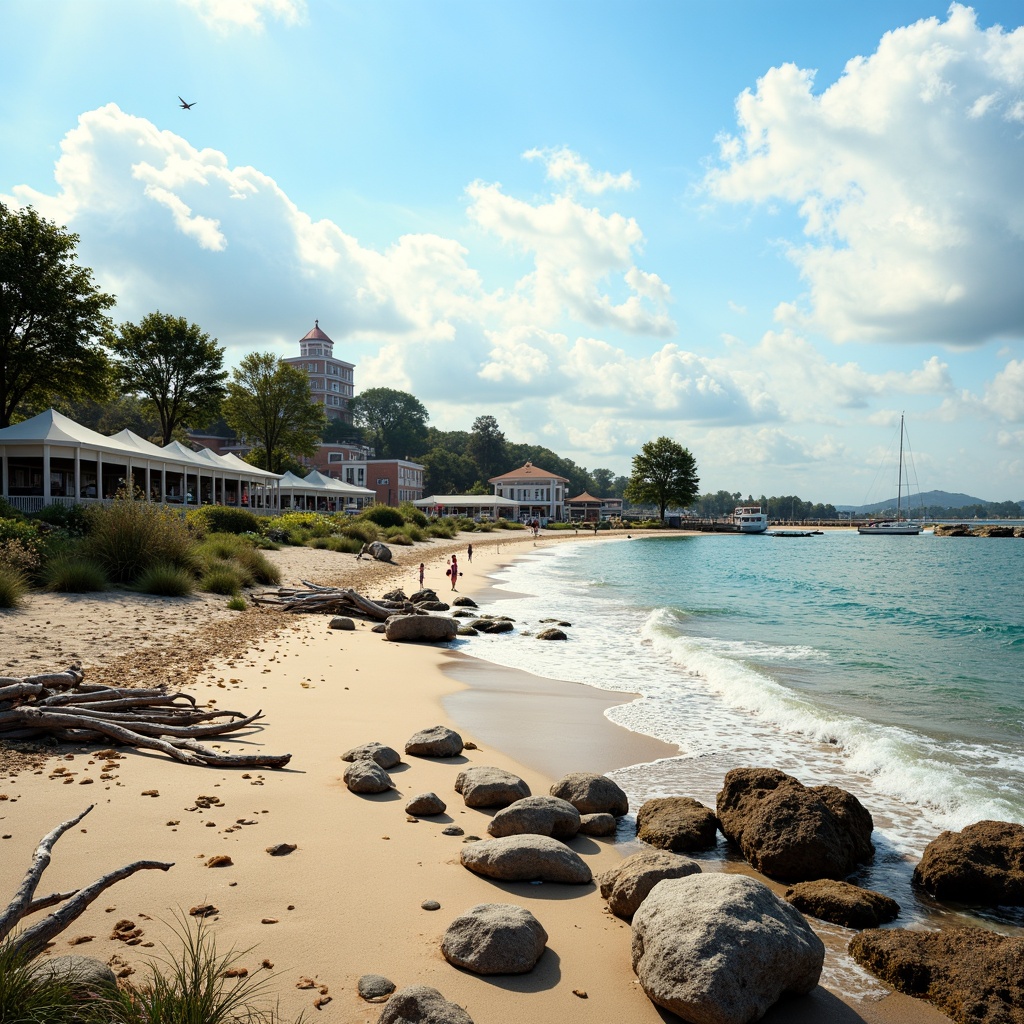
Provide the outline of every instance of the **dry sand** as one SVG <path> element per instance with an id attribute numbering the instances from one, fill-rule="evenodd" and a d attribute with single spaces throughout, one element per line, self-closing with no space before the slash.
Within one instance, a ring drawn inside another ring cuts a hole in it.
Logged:
<path id="1" fill-rule="evenodd" d="M 540 794 L 563 770 L 604 770 L 673 753 L 673 748 L 612 725 L 600 714 L 616 695 L 497 669 L 442 649 L 388 643 L 362 623 L 354 632 L 330 631 L 326 619 L 259 611 L 228 613 L 221 597 L 171 601 L 119 594 L 85 598 L 31 597 L 28 609 L 0 618 L 0 674 L 22 674 L 82 660 L 90 680 L 169 682 L 223 708 L 265 711 L 264 726 L 231 748 L 293 753 L 287 770 L 222 770 L 173 764 L 160 755 L 127 749 L 112 763 L 81 747 L 0 760 L 0 900 L 17 886 L 42 835 L 92 802 L 96 808 L 58 843 L 40 893 L 82 885 L 132 859 L 174 860 L 170 872 L 143 872 L 109 889 L 55 944 L 51 953 L 82 952 L 143 976 L 146 961 L 174 944 L 175 918 L 202 904 L 218 908 L 210 923 L 221 949 L 246 950 L 240 966 L 263 974 L 286 1020 L 304 1011 L 341 1024 L 376 1021 L 380 1010 L 357 997 L 355 983 L 363 973 L 382 973 L 401 985 L 429 983 L 466 1008 L 477 1024 L 592 1022 L 652 1024 L 668 1019 L 647 1000 L 629 967 L 629 927 L 607 913 L 594 886 L 492 884 L 459 866 L 462 838 L 441 835 L 454 822 L 469 835 L 486 836 L 488 813 L 465 808 L 452 786 L 461 765 L 492 764 L 517 772 Z M 473 541 L 474 561 L 463 560 L 459 592 L 487 596 L 488 574 L 535 543 L 524 535 L 487 535 L 396 550 L 397 567 L 328 552 L 293 548 L 274 553 L 289 581 L 345 582 L 375 597 L 398 585 L 412 592 L 420 559 L 427 562 L 426 584 L 446 595 L 445 555 Z M 532 974 L 481 978 L 446 964 L 438 942 L 451 918 L 481 902 L 515 902 L 530 907 L 549 933 L 548 950 Z M 343 750 L 376 739 L 400 750 L 414 730 L 439 723 L 452 725 L 481 747 L 444 763 L 412 757 L 392 774 L 398 790 L 380 797 L 353 796 L 343 785 Z M 811 997 L 781 1003 L 764 1019 L 769 1022 L 942 1022 L 947 1018 L 919 1002 L 896 996 L 844 1002 L 821 986 Z M 579 837 L 572 844 L 598 874 L 622 855 L 615 842 Z M 402 808 L 411 796 L 431 789 L 449 804 L 446 815 L 410 821 Z M 122 919 L 142 930 L 133 946 L 111 936 Z M 265 849 L 277 843 L 296 843 L 295 853 L 274 858 Z M 231 866 L 206 867 L 217 854 L 230 856 Z M 540 546 L 578 538 L 565 535 L 539 541 Z M 438 900 L 440 911 L 422 910 L 423 900 Z"/>

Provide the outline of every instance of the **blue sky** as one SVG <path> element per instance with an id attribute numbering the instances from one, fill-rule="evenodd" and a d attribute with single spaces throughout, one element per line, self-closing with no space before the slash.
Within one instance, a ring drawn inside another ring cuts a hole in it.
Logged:
<path id="1" fill-rule="evenodd" d="M 887 453 L 901 409 L 906 411 L 918 485 L 997 499 L 1024 499 L 1024 15 L 1020 3 L 778 2 L 326 2 L 322 0 L 6 0 L 0 59 L 0 201 L 35 207 L 80 234 L 80 258 L 118 298 L 118 322 L 158 309 L 191 318 L 227 347 L 229 363 L 256 349 L 291 354 L 316 317 L 356 370 L 356 387 L 392 386 L 417 394 L 440 429 L 467 429 L 478 414 L 494 414 L 510 439 L 543 444 L 585 466 L 625 472 L 643 442 L 667 433 L 695 452 L 703 486 L 858 504 L 895 493 Z"/>

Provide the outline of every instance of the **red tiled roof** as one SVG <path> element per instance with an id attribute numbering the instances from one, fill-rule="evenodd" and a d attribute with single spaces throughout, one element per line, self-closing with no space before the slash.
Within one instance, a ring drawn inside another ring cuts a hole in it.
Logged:
<path id="1" fill-rule="evenodd" d="M 541 479 L 553 479 L 568 483 L 568 479 L 535 466 L 531 462 L 527 462 L 523 467 L 489 479 L 489 483 L 515 479 L 528 479 L 532 480 Z"/>
<path id="2" fill-rule="evenodd" d="M 596 503 L 601 504 L 604 500 L 593 496 L 585 491 L 576 497 L 569 500 L 568 504 L 583 503 Z"/>

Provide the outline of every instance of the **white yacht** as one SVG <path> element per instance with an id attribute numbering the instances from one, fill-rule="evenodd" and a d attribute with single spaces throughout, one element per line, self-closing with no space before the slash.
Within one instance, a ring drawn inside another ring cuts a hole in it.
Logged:
<path id="1" fill-rule="evenodd" d="M 903 481 L 905 476 L 904 467 L 904 441 L 905 431 L 903 414 L 901 414 L 896 518 L 870 522 L 857 528 L 860 535 L 916 536 L 921 534 L 923 526 L 919 523 L 903 518 L 902 511 L 902 503 Z M 908 479 L 908 505 L 910 499 Z"/>
<path id="2" fill-rule="evenodd" d="M 763 533 L 767 531 L 769 523 L 767 513 L 762 511 L 761 506 L 739 506 L 734 509 L 733 518 L 733 525 L 742 533 Z"/>

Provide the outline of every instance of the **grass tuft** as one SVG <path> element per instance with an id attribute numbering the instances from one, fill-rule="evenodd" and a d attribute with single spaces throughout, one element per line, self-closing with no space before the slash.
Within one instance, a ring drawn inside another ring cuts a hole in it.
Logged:
<path id="1" fill-rule="evenodd" d="M 17 569 L 0 564 L 0 609 L 14 609 L 20 607 L 27 591 L 27 582 L 25 576 Z"/>
<path id="2" fill-rule="evenodd" d="M 47 590 L 68 593 L 81 593 L 100 592 L 108 589 L 109 582 L 102 566 L 95 559 L 71 553 L 61 553 L 52 558 L 45 566 L 42 573 L 42 583 Z"/>
<path id="3" fill-rule="evenodd" d="M 204 592 L 228 596 L 237 596 L 240 592 L 243 582 L 239 574 L 233 566 L 227 563 L 220 563 L 209 568 L 200 581 L 199 589 Z"/>
<path id="4" fill-rule="evenodd" d="M 234 611 L 244 611 L 248 607 L 245 599 L 240 596 L 234 596 L 227 603 L 227 609 Z"/>
<path id="5" fill-rule="evenodd" d="M 134 587 L 140 592 L 158 596 L 173 597 L 183 597 L 193 593 L 195 583 L 193 575 L 188 571 L 170 563 L 158 562 L 145 569 L 137 579 Z"/>

